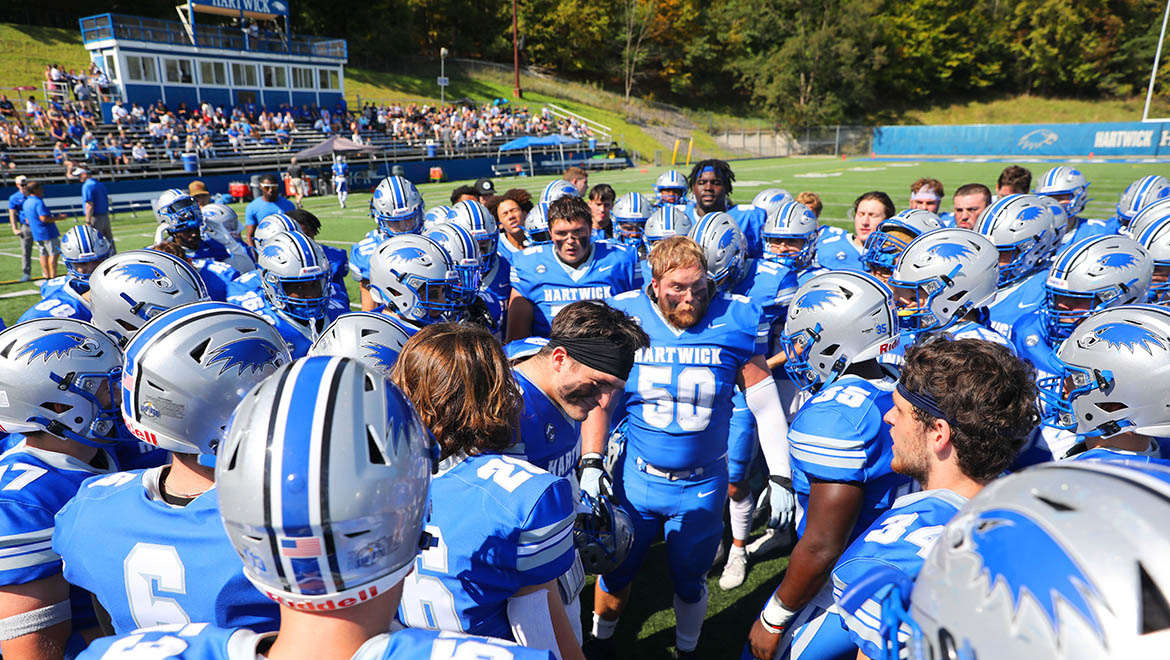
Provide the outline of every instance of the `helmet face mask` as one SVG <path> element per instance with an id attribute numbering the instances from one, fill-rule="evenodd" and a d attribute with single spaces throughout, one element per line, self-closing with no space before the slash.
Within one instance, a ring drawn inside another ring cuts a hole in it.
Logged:
<path id="1" fill-rule="evenodd" d="M 924 233 L 942 227 L 941 223 L 936 215 L 927 211 L 916 209 L 911 209 L 899 213 L 881 222 L 873 232 L 866 239 L 864 252 L 861 259 L 866 268 L 871 272 L 881 271 L 884 275 L 892 271 L 900 255 L 914 239 Z"/>
<path id="2" fill-rule="evenodd" d="M 532 209 L 527 215 L 524 222 L 524 231 L 529 244 L 531 246 L 550 244 L 552 242 L 547 219 L 548 204 L 542 202 L 534 205 Z"/>
<path id="3" fill-rule="evenodd" d="M 424 206 L 422 197 L 415 186 L 404 177 L 392 176 L 382 180 L 376 188 L 370 202 L 370 216 L 374 218 L 381 232 L 387 236 L 416 233 L 421 229 L 424 216 Z"/>
<path id="4" fill-rule="evenodd" d="M 331 289 L 326 258 L 318 245 L 311 239 L 298 232 L 283 232 L 270 238 L 259 251 L 257 265 L 261 272 L 264 295 L 273 307 L 288 316 L 301 321 L 314 321 L 324 317 L 330 298 Z"/>
<path id="5" fill-rule="evenodd" d="M 178 189 L 171 189 L 163 193 L 157 200 L 156 215 L 164 223 L 169 234 L 173 235 L 181 231 L 201 228 L 203 217 L 202 211 L 195 199 Z"/>
<path id="6" fill-rule="evenodd" d="M 1045 283 L 1045 299 L 1040 311 L 1045 338 L 1052 347 L 1069 336 L 1078 325 L 1093 313 L 1114 306 L 1145 301 L 1153 272 L 1154 263 L 1148 251 L 1134 240 L 1120 236 L 1099 236 L 1085 239 L 1069 247 L 1052 265 Z"/>
<path id="7" fill-rule="evenodd" d="M 478 294 L 481 286 L 482 274 L 479 244 L 463 226 L 450 222 L 443 222 L 435 225 L 423 235 L 439 243 L 449 254 L 458 280 L 451 290 L 453 301 L 459 307 L 468 307 Z"/>
<path id="8" fill-rule="evenodd" d="M 1061 229 L 1065 224 L 1062 214 L 1059 228 L 1052 207 L 1063 208 L 1046 198 L 1018 194 L 1003 197 L 987 208 L 976 222 L 976 229 L 991 240 L 1000 252 L 998 286 L 1004 287 L 1029 275 L 1045 264 L 1059 244 Z"/>
<path id="9" fill-rule="evenodd" d="M 460 226 L 468 232 L 479 244 L 480 271 L 485 275 L 495 266 L 499 237 L 499 230 L 497 221 L 488 209 L 479 201 L 467 200 L 456 204 L 453 208 L 449 221 Z"/>
<path id="10" fill-rule="evenodd" d="M 580 556 L 586 574 L 603 575 L 616 569 L 627 557 L 634 543 L 634 530 L 632 521 L 624 511 L 614 505 L 604 492 L 598 500 L 585 492 L 581 492 L 581 505 L 575 521 L 573 536 L 574 543 Z"/>
<path id="11" fill-rule="evenodd" d="M 611 212 L 612 222 L 618 231 L 617 237 L 621 243 L 633 246 L 642 246 L 645 226 L 653 212 L 650 203 L 642 197 L 641 193 L 631 192 L 619 198 L 615 203 Z"/>
<path id="12" fill-rule="evenodd" d="M 789 201 L 781 204 L 769 212 L 761 233 L 765 243 L 764 258 L 794 270 L 803 270 L 811 265 L 816 256 L 816 247 L 819 236 L 819 225 L 816 217 L 805 205 L 794 201 Z"/>
<path id="13" fill-rule="evenodd" d="M 454 320 L 457 310 L 457 297 L 454 290 L 460 283 L 448 252 L 434 240 L 420 235 L 402 235 L 389 239 L 380 245 L 371 259 L 371 293 L 389 309 L 408 320 L 421 325 Z"/>
<path id="14" fill-rule="evenodd" d="M 657 200 L 660 204 L 677 204 L 684 203 L 688 188 L 685 178 L 675 170 L 669 170 L 657 178 L 654 187 Z"/>
<path id="15" fill-rule="evenodd" d="M 87 284 L 90 276 L 102 261 L 110 255 L 112 251 L 110 244 L 102 234 L 95 229 L 86 225 L 78 225 L 65 232 L 61 239 L 61 251 L 70 279 Z"/>

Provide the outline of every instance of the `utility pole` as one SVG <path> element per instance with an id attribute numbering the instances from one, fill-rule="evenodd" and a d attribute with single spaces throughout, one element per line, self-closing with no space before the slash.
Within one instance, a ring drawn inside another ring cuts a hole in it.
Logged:
<path id="1" fill-rule="evenodd" d="M 517 0 L 512 0 L 513 18 L 513 38 L 514 60 L 514 97 L 518 99 L 522 98 L 522 93 L 520 88 L 519 69 L 518 46 L 517 11 Z"/>

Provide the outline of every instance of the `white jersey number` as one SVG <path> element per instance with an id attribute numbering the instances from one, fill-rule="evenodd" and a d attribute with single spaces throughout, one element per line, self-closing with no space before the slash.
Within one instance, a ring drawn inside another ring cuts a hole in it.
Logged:
<path id="1" fill-rule="evenodd" d="M 158 595 L 155 591 L 174 594 L 185 595 L 185 567 L 176 549 L 172 546 L 140 542 L 135 545 L 124 561 L 125 586 L 132 615 L 137 627 L 144 628 L 167 624 L 185 624 L 190 622 L 190 618 L 175 599 Z"/>
<path id="2" fill-rule="evenodd" d="M 645 402 L 642 407 L 642 417 L 650 425 L 664 430 L 674 421 L 685 432 L 701 432 L 707 428 L 712 414 L 712 406 L 717 388 L 714 372 L 708 367 L 686 367 L 679 372 L 677 382 L 673 382 L 672 368 L 668 366 L 653 366 L 639 365 L 638 393 Z M 670 390 L 673 383 L 674 387 L 675 396 Z"/>
<path id="3" fill-rule="evenodd" d="M 421 569 L 444 574 L 448 571 L 448 549 L 437 526 L 427 524 L 424 530 L 435 539 L 436 544 L 422 551 L 419 555 L 417 569 L 404 579 L 400 613 L 403 622 L 407 627 L 460 632 L 464 631 L 455 607 L 454 596 L 439 577 L 422 574 Z"/>

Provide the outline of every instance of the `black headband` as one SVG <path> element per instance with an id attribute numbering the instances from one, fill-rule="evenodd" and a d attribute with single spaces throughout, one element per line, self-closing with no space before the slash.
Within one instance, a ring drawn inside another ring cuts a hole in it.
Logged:
<path id="1" fill-rule="evenodd" d="M 910 403 L 914 406 L 926 412 L 935 418 L 942 419 L 955 427 L 955 422 L 944 412 L 940 408 L 938 403 L 934 396 L 928 392 L 920 392 L 912 391 L 899 381 L 896 386 L 898 393 Z"/>
<path id="2" fill-rule="evenodd" d="M 549 349 L 561 347 L 575 360 L 589 367 L 623 380 L 628 378 L 634 363 L 634 351 L 621 349 L 618 345 L 607 339 L 587 337 L 577 338 L 551 337 L 547 345 Z"/>

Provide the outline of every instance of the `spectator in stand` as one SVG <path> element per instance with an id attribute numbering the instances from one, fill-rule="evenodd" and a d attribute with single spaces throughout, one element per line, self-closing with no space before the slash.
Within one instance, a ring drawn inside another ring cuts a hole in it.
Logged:
<path id="1" fill-rule="evenodd" d="M 1003 197 L 1012 194 L 1027 194 L 1031 189 L 1031 182 L 1032 178 L 1031 173 L 1028 169 L 1016 165 L 1012 165 L 1004 169 L 997 181 L 996 192 L 997 197 Z"/>
<path id="2" fill-rule="evenodd" d="M 244 240 L 249 246 L 254 247 L 253 236 L 258 222 L 269 215 L 290 211 L 296 208 L 293 203 L 281 195 L 279 178 L 273 174 L 263 174 L 258 182 L 261 190 L 261 197 L 250 202 L 245 209 L 244 230 Z"/>
<path id="3" fill-rule="evenodd" d="M 85 160 L 92 164 L 107 162 L 107 158 L 98 139 L 90 133 L 84 145 Z"/>
<path id="4" fill-rule="evenodd" d="M 67 133 L 70 143 L 75 146 L 82 146 L 82 139 L 85 133 L 85 127 L 75 118 L 70 120 L 67 129 Z"/>
<path id="5" fill-rule="evenodd" d="M 29 96 L 26 106 L 26 115 L 30 123 L 38 130 L 45 130 L 46 128 L 44 111 L 36 100 L 34 96 Z"/>
<path id="6" fill-rule="evenodd" d="M 91 99 L 92 95 L 90 88 L 84 81 L 78 80 L 73 87 L 73 92 L 74 96 L 78 102 L 83 104 L 88 105 Z"/>
<path id="7" fill-rule="evenodd" d="M 819 219 L 823 208 L 823 204 L 821 199 L 818 194 L 808 191 L 797 193 L 795 200 L 804 205 Z"/>
<path id="8" fill-rule="evenodd" d="M 229 144 L 232 148 L 234 154 L 239 154 L 239 149 L 241 145 L 241 135 L 238 129 L 238 122 L 233 122 L 229 127 L 226 132 Z"/>
<path id="9" fill-rule="evenodd" d="M 291 157 L 286 173 L 291 191 L 295 198 L 296 208 L 301 208 L 303 199 L 306 193 L 302 167 L 298 164 L 296 157 Z"/>
<path id="10" fill-rule="evenodd" d="M 328 121 L 321 117 L 320 117 L 314 122 L 313 127 L 314 129 L 327 135 L 331 134 L 331 127 Z"/>
<path id="11" fill-rule="evenodd" d="M 63 167 L 66 177 L 71 179 L 71 172 L 75 165 L 74 161 L 70 157 L 68 153 L 67 146 L 62 142 L 58 142 L 55 146 L 53 154 L 56 164 Z"/>
<path id="12" fill-rule="evenodd" d="M 129 165 L 129 156 L 126 154 L 120 138 L 112 134 L 107 136 L 105 149 L 111 164 L 115 166 L 115 170 L 119 166 L 125 167 Z"/>
<path id="13" fill-rule="evenodd" d="M 73 175 L 82 183 L 81 194 L 85 209 L 85 223 L 105 236 L 111 247 L 115 247 L 109 215 L 109 204 L 107 191 L 103 183 L 94 178 L 86 168 L 78 168 L 73 171 Z"/>
<path id="14" fill-rule="evenodd" d="M 214 144 L 214 141 L 210 133 L 205 133 L 202 137 L 199 146 L 199 151 L 201 158 L 208 159 L 213 159 L 217 157 Z"/>
<path id="15" fill-rule="evenodd" d="M 150 162 L 148 152 L 142 141 L 137 141 L 132 148 L 132 158 L 136 164 L 146 164 Z"/>
<path id="16" fill-rule="evenodd" d="M 0 94 L 0 116 L 6 119 L 19 120 L 15 106 L 6 94 Z"/>
<path id="17" fill-rule="evenodd" d="M 56 225 L 57 220 L 65 218 L 63 214 L 54 216 L 43 200 L 43 189 L 41 183 L 29 180 L 26 184 L 26 198 L 23 203 L 21 215 L 23 220 L 29 227 L 33 240 L 39 249 L 42 274 L 45 279 L 52 279 L 56 277 L 57 262 L 60 251 L 59 231 Z"/>
<path id="18" fill-rule="evenodd" d="M 53 122 L 49 130 L 49 139 L 55 142 L 63 142 L 68 141 L 69 138 L 68 133 L 64 125 L 59 122 Z"/>
<path id="19" fill-rule="evenodd" d="M 563 176 L 564 180 L 569 181 L 578 191 L 580 197 L 584 198 L 588 189 L 588 172 L 582 168 L 577 166 L 572 166 L 565 170 Z"/>
<path id="20" fill-rule="evenodd" d="M 18 190 L 8 197 L 8 207 L 9 221 L 14 235 L 20 238 L 22 250 L 22 276 L 19 281 L 26 282 L 31 281 L 31 253 L 33 245 L 31 230 L 23 218 L 22 209 L 26 197 L 27 187 L 26 188 L 27 176 L 19 175 L 14 179 Z"/>
<path id="21" fill-rule="evenodd" d="M 118 100 L 110 109 L 112 121 L 119 126 L 130 122 L 130 118 L 129 113 L 124 106 L 122 101 Z"/>
<path id="22" fill-rule="evenodd" d="M 291 147 L 292 141 L 290 134 L 283 124 L 276 129 L 274 135 L 276 144 L 286 151 Z"/>

